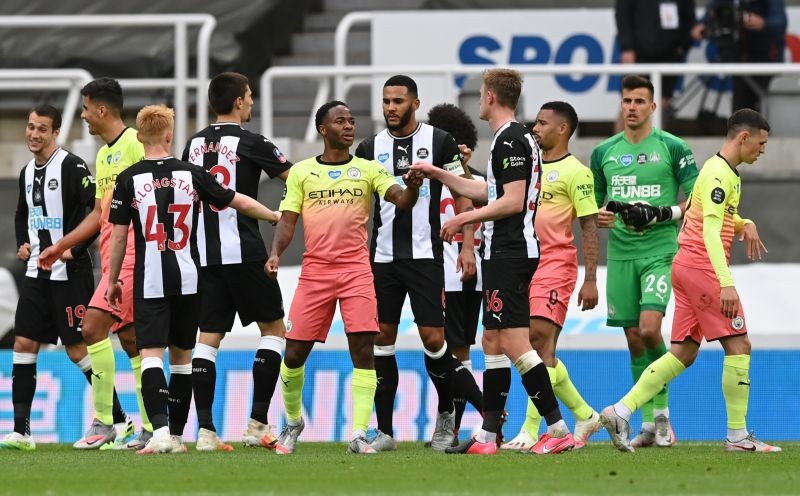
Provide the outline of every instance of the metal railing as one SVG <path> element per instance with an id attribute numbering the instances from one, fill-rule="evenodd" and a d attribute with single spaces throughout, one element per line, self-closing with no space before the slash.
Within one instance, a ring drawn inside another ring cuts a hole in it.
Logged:
<path id="1" fill-rule="evenodd" d="M 67 90 L 67 95 L 62 113 L 62 128 L 65 132 L 60 133 L 56 140 L 59 145 L 65 144 L 74 119 L 81 102 L 80 90 L 86 84 L 92 80 L 92 76 L 88 71 L 81 69 L 0 69 L 0 91 L 29 91 L 33 89 L 42 90 Z M 82 136 L 81 141 L 89 143 L 92 139 L 87 126 L 82 126 Z"/>
<path id="2" fill-rule="evenodd" d="M 123 89 L 151 89 L 170 88 L 174 90 L 175 122 L 175 143 L 184 143 L 188 136 L 187 129 L 188 87 L 198 88 L 196 106 L 197 113 L 196 124 L 199 130 L 207 125 L 208 108 L 204 90 L 208 84 L 211 36 L 217 22 L 211 14 L 125 15 L 38 15 L 0 16 L 0 27 L 9 28 L 69 28 L 92 27 L 98 28 L 119 27 L 149 27 L 170 26 L 174 28 L 175 41 L 174 58 L 174 78 L 155 79 L 135 78 L 118 80 Z M 197 42 L 197 78 L 189 78 L 188 71 L 189 63 L 188 26 L 200 26 Z M 31 70 L 31 77 L 35 77 L 35 70 Z"/>
<path id="3" fill-rule="evenodd" d="M 315 140 L 314 113 L 318 107 L 330 99 L 330 81 L 350 76 L 365 76 L 364 80 L 371 82 L 371 77 L 398 74 L 427 75 L 440 75 L 450 82 L 457 75 L 476 75 L 496 66 L 464 65 L 420 66 L 341 66 L 271 67 L 262 75 L 260 86 L 261 100 L 262 134 L 274 137 L 273 92 L 273 80 L 297 78 L 315 81 L 319 83 L 313 107 L 309 111 L 310 117 L 305 136 L 307 142 Z M 626 75 L 633 71 L 638 74 L 649 74 L 654 85 L 654 101 L 660 102 L 662 95 L 662 75 L 772 75 L 777 74 L 800 75 L 800 64 L 749 64 L 636 64 L 635 69 L 629 64 L 521 65 L 506 66 L 525 75 L 565 75 L 572 74 L 605 76 L 610 75 Z M 459 91 L 453 84 L 448 84 L 445 102 L 456 103 Z M 662 118 L 660 111 L 653 115 L 653 125 L 661 128 Z M 336 99 L 345 100 L 346 93 L 335 95 Z"/>

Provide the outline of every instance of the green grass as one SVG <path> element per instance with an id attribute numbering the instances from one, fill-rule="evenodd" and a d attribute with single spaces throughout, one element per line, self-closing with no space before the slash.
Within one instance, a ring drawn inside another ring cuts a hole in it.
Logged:
<path id="1" fill-rule="evenodd" d="M 777 454 L 724 453 L 721 443 L 681 443 L 670 449 L 644 449 L 632 455 L 617 452 L 608 444 L 598 443 L 576 452 L 561 455 L 541 456 L 503 453 L 497 456 L 455 456 L 431 452 L 419 443 L 401 443 L 397 452 L 366 456 L 347 455 L 343 443 L 300 443 L 294 456 L 282 457 L 263 449 L 236 448 L 232 453 L 197 453 L 191 446 L 189 454 L 141 456 L 128 452 L 77 451 L 66 445 L 40 445 L 35 452 L 0 451 L 0 494 L 113 494 L 117 495 L 178 494 L 390 494 L 494 494 L 498 496 L 509 494 L 747 494 L 796 494 L 800 489 L 800 443 L 781 443 L 785 452 Z"/>

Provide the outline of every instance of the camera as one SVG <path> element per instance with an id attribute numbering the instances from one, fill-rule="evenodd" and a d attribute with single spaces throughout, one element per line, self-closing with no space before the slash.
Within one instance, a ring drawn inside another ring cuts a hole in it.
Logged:
<path id="1" fill-rule="evenodd" d="M 718 62 L 740 62 L 740 36 L 741 22 L 744 12 L 751 9 L 747 8 L 758 0 L 721 0 L 708 11 L 708 19 L 704 33 L 704 37 L 716 44 L 718 49 Z"/>

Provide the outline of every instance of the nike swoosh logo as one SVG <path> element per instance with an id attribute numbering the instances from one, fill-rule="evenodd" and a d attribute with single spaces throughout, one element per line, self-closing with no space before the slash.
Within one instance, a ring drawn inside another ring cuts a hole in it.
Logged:
<path id="1" fill-rule="evenodd" d="M 738 382 L 738 385 L 741 385 L 750 386 L 750 383 L 749 382 L 745 382 L 742 381 Z"/>
<path id="2" fill-rule="evenodd" d="M 546 447 L 543 447 L 542 450 L 543 454 L 547 454 L 551 452 L 553 450 Z"/>

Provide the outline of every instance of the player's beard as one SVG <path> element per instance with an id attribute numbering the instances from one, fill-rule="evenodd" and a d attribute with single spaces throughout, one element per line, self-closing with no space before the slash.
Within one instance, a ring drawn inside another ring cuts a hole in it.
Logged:
<path id="1" fill-rule="evenodd" d="M 384 116 L 387 127 L 390 131 L 395 131 L 402 130 L 410 121 L 413 115 L 414 111 L 413 107 L 409 107 L 408 111 L 404 114 L 400 116 L 398 125 L 393 125 L 389 124 L 388 119 Z"/>

